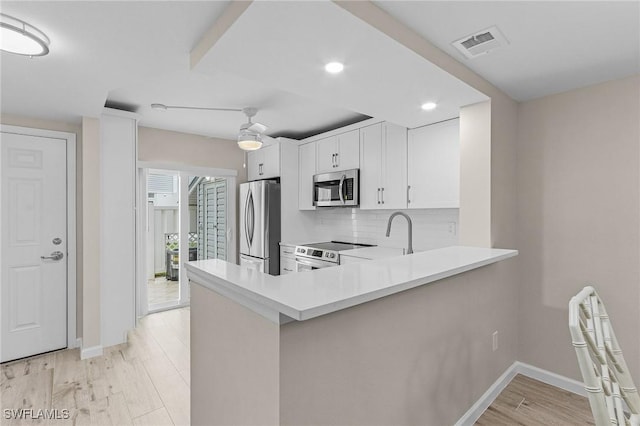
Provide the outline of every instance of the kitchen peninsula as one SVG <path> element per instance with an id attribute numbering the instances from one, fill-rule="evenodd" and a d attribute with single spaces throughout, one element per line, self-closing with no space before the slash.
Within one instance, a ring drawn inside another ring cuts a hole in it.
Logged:
<path id="1" fill-rule="evenodd" d="M 470 247 L 449 247 L 415 254 L 275 277 L 219 260 L 208 260 L 185 263 L 191 284 L 191 341 L 192 351 L 191 406 L 192 424 L 454 424 L 477 398 L 478 390 L 468 387 L 466 375 L 491 377 L 491 370 L 482 361 L 493 356 L 490 341 L 495 314 L 491 306 L 503 290 L 496 287 L 496 277 L 508 270 L 513 262 L 499 262 L 517 255 L 517 251 Z"/>

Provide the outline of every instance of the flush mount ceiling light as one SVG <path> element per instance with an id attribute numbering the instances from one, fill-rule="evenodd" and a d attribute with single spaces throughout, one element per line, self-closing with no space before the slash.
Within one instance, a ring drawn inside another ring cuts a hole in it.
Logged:
<path id="1" fill-rule="evenodd" d="M 437 104 L 433 102 L 427 102 L 423 104 L 422 103 L 421 108 L 426 111 L 434 110 L 437 106 Z"/>
<path id="2" fill-rule="evenodd" d="M 237 142 L 240 149 L 247 151 L 251 151 L 260 149 L 263 143 L 262 140 L 262 134 L 269 128 L 261 123 L 255 123 L 250 119 L 257 114 L 257 108 L 249 107 L 241 109 L 229 108 L 193 107 L 195 106 L 178 106 L 153 103 L 150 107 L 155 110 L 165 111 L 169 109 L 203 110 L 218 111 L 231 111 L 242 112 L 247 116 L 248 122 L 241 125 L 238 135 Z"/>
<path id="3" fill-rule="evenodd" d="M 43 56 L 49 53 L 50 40 L 44 33 L 33 26 L 23 21 L 5 14 L 0 13 L 0 50 L 10 53 L 31 57 L 38 56 Z"/>
<path id="4" fill-rule="evenodd" d="M 337 74 L 343 71 L 344 67 L 343 63 L 337 62 L 330 62 L 325 65 L 325 71 L 332 74 Z"/>

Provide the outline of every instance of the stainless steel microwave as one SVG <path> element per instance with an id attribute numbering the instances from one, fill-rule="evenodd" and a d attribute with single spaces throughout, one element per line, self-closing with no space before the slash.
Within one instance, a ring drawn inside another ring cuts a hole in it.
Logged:
<path id="1" fill-rule="evenodd" d="M 359 169 L 353 169 L 344 171 L 313 175 L 313 195 L 314 205 L 320 207 L 347 206 L 358 206 L 359 202 Z"/>

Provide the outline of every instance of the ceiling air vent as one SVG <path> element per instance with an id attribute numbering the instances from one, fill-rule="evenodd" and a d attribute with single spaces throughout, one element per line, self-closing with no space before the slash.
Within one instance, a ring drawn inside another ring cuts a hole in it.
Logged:
<path id="1" fill-rule="evenodd" d="M 453 46 L 457 48 L 466 58 L 470 59 L 487 53 L 490 51 L 502 46 L 509 44 L 508 40 L 504 36 L 496 26 L 494 26 L 487 29 L 479 31 L 474 34 L 467 36 L 453 42 Z"/>

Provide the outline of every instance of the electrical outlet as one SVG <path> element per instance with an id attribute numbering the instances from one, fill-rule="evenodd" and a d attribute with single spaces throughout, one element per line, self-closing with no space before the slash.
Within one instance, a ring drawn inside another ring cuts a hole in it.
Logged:
<path id="1" fill-rule="evenodd" d="M 492 335 L 492 350 L 495 351 L 498 349 L 498 332 L 496 329 Z"/>
<path id="2" fill-rule="evenodd" d="M 448 225 L 448 232 L 453 235 L 455 236 L 457 232 L 456 226 L 456 222 L 449 222 Z"/>

